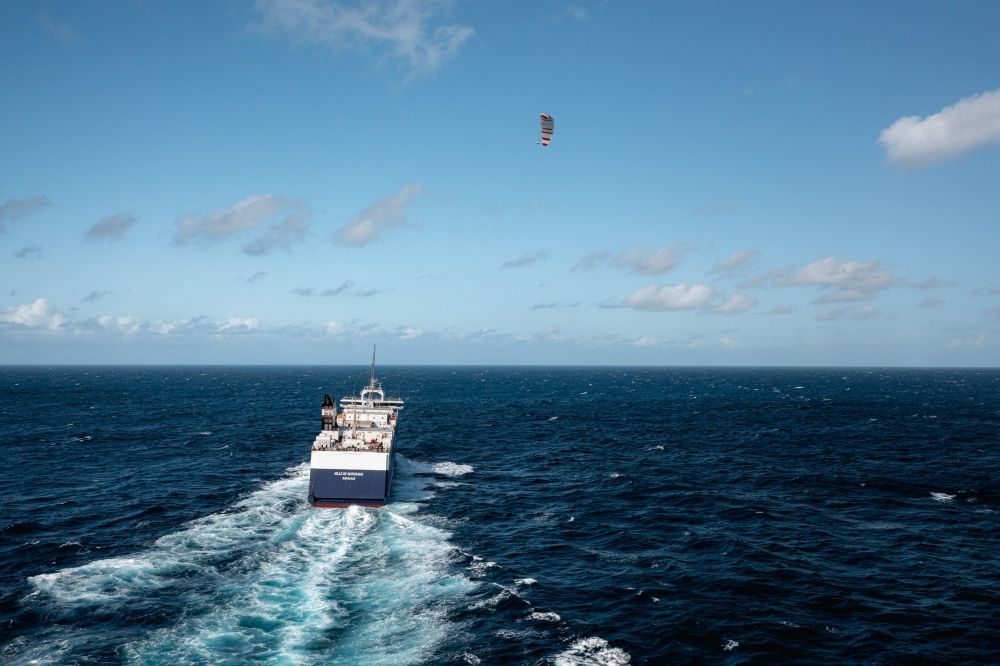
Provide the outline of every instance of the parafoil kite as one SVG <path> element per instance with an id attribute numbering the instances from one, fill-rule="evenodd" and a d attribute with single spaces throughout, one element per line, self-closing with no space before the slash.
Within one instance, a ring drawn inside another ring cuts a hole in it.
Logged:
<path id="1" fill-rule="evenodd" d="M 541 145 L 546 148 L 549 144 L 554 130 L 554 120 L 552 116 L 544 113 L 540 114 L 541 134 Z"/>

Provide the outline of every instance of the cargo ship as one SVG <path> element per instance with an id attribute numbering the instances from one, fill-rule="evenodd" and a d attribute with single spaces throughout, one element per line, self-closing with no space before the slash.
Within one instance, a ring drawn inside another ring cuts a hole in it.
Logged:
<path id="1" fill-rule="evenodd" d="M 322 407 L 322 428 L 312 444 L 310 467 L 309 500 L 312 506 L 322 508 L 343 508 L 353 505 L 381 507 L 389 500 L 394 466 L 395 436 L 398 411 L 403 408 L 403 400 L 396 398 L 386 398 L 385 393 L 375 374 L 375 355 L 373 351 L 369 384 L 356 396 L 341 398 L 339 413 L 335 399 L 328 394 L 324 396 Z"/>

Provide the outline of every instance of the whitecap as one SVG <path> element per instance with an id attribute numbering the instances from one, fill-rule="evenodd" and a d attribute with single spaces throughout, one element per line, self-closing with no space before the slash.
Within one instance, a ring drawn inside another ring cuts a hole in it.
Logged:
<path id="1" fill-rule="evenodd" d="M 500 592 L 493 596 L 473 603 L 470 607 L 471 609 L 478 610 L 497 607 L 500 603 L 512 598 L 519 598 L 517 594 L 507 588 L 500 586 L 496 586 L 500 588 Z"/>
<path id="2" fill-rule="evenodd" d="M 955 499 L 956 495 L 949 494 L 941 492 L 931 492 L 930 494 L 933 499 L 940 502 L 949 502 Z"/>
<path id="3" fill-rule="evenodd" d="M 501 629 L 495 632 L 496 636 L 506 640 L 515 641 L 522 641 L 530 637 L 539 635 L 539 632 L 525 629 L 521 630 L 505 629 Z"/>
<path id="4" fill-rule="evenodd" d="M 561 618 L 556 612 L 542 612 L 534 611 L 527 616 L 529 620 L 557 622 L 561 620 Z"/>
<path id="5" fill-rule="evenodd" d="M 567 650 L 554 657 L 554 666 L 623 666 L 632 662 L 629 654 L 620 648 L 610 646 L 605 639 L 598 637 L 589 637 L 575 641 Z"/>
<path id="6" fill-rule="evenodd" d="M 734 649 L 739 646 L 739 642 L 734 640 L 727 640 L 722 646 L 723 651 L 730 651 Z"/>
<path id="7" fill-rule="evenodd" d="M 515 585 L 523 585 L 528 586 L 536 584 L 537 580 L 530 578 L 522 578 L 520 579 L 515 579 L 514 582 Z"/>
<path id="8" fill-rule="evenodd" d="M 503 567 L 495 562 L 483 560 L 484 559 L 474 555 L 474 560 L 472 564 L 470 564 L 468 568 L 476 574 L 481 576 L 485 574 L 488 570 Z"/>
<path id="9" fill-rule="evenodd" d="M 559 417 L 557 416 L 553 416 L 549 418 L 548 417 L 547 421 L 553 421 L 558 420 Z"/>
<path id="10" fill-rule="evenodd" d="M 214 433 L 211 431 L 202 431 L 198 433 L 198 434 L 202 436 L 210 436 Z"/>

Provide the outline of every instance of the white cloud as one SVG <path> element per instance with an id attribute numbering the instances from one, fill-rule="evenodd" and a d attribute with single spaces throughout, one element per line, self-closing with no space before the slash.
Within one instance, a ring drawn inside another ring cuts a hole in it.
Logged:
<path id="1" fill-rule="evenodd" d="M 767 288 L 772 288 L 782 286 L 787 286 L 792 283 L 789 270 L 770 269 L 764 273 L 749 276 L 738 284 L 738 287 L 742 289 Z"/>
<path id="2" fill-rule="evenodd" d="M 580 303 L 578 302 L 563 303 L 561 302 L 542 302 L 532 305 L 530 311 L 563 309 L 579 307 Z"/>
<path id="3" fill-rule="evenodd" d="M 873 306 L 869 305 L 853 309 L 849 308 L 834 308 L 823 310 L 815 316 L 815 319 L 821 321 L 834 321 L 847 317 L 859 321 L 867 321 L 879 318 L 883 316 L 881 311 Z"/>
<path id="4" fill-rule="evenodd" d="M 761 252 L 755 249 L 748 249 L 735 252 L 725 260 L 716 263 L 709 271 L 710 274 L 717 274 L 730 275 L 738 269 L 744 266 L 753 259 L 761 255 Z"/>
<path id="5" fill-rule="evenodd" d="M 52 205 L 48 198 L 42 195 L 35 196 L 22 199 L 9 199 L 0 205 L 0 233 L 5 232 L 7 222 L 16 221 L 40 209 Z"/>
<path id="6" fill-rule="evenodd" d="M 39 298 L 32 303 L 11 308 L 0 312 L 0 323 L 5 323 L 33 329 L 45 329 L 56 330 L 63 326 L 67 321 L 65 316 L 57 311 L 51 303 L 45 299 Z"/>
<path id="7" fill-rule="evenodd" d="M 832 321 L 840 319 L 848 310 L 845 308 L 830 308 L 822 311 L 815 315 L 815 319 L 821 321 Z"/>
<path id="8" fill-rule="evenodd" d="M 624 305 L 637 310 L 656 311 L 690 310 L 706 307 L 714 295 L 714 290 L 706 285 L 681 283 L 674 285 L 650 285 L 639 289 L 627 298 Z"/>
<path id="9" fill-rule="evenodd" d="M 337 335 L 345 331 L 346 327 L 345 323 L 341 321 L 337 320 L 331 320 L 325 324 L 324 329 L 327 334 L 332 335 Z"/>
<path id="10" fill-rule="evenodd" d="M 939 298 L 932 298 L 934 297 L 925 299 L 918 303 L 918 307 L 925 309 L 936 308 L 945 306 L 948 303 L 944 300 Z"/>
<path id="11" fill-rule="evenodd" d="M 90 227 L 85 234 L 85 240 L 116 240 L 122 238 L 127 231 L 138 221 L 138 217 L 131 213 L 120 212 L 103 218 Z"/>
<path id="12" fill-rule="evenodd" d="M 538 331 L 529 337 L 522 337 L 518 338 L 519 340 L 542 341 L 540 342 L 549 341 L 560 342 L 568 339 L 559 326 L 553 326 Z"/>
<path id="13" fill-rule="evenodd" d="M 610 260 L 611 254 L 605 250 L 589 252 L 578 262 L 571 268 L 571 272 L 586 272 L 604 266 Z"/>
<path id="14" fill-rule="evenodd" d="M 178 218 L 173 241 L 176 246 L 194 243 L 208 245 L 236 238 L 249 238 L 243 248 L 245 253 L 256 256 L 266 254 L 275 249 L 290 250 L 292 242 L 301 241 L 308 230 L 308 221 L 312 213 L 301 200 L 269 195 L 255 195 L 244 198 L 230 207 L 199 216 L 189 215 Z"/>
<path id="15" fill-rule="evenodd" d="M 871 305 L 866 305 L 856 309 L 851 314 L 852 318 L 861 321 L 866 321 L 878 318 L 882 316 L 882 312 L 877 308 Z"/>
<path id="16" fill-rule="evenodd" d="M 904 167 L 923 166 L 939 162 L 958 154 L 991 144 L 1000 143 L 1000 90 L 994 90 L 963 99 L 953 105 L 925 118 L 910 116 L 899 118 L 892 125 L 881 132 L 878 142 L 885 148 L 888 159 L 893 163 Z"/>
<path id="17" fill-rule="evenodd" d="M 104 315 L 97 318 L 97 322 L 101 328 L 119 331 L 127 335 L 131 335 L 136 333 L 145 325 L 139 318 L 132 316 L 120 316 L 116 317 L 109 315 Z"/>
<path id="18" fill-rule="evenodd" d="M 516 258 L 504 262 L 500 267 L 500 269 L 520 268 L 529 266 L 548 256 L 548 252 L 544 250 L 538 250 L 526 253 Z"/>
<path id="19" fill-rule="evenodd" d="M 912 281 L 906 284 L 907 287 L 919 290 L 929 290 L 949 288 L 957 285 L 956 281 L 944 280 L 936 277 L 932 277 L 918 282 Z"/>
<path id="20" fill-rule="evenodd" d="M 954 338 L 947 343 L 948 348 L 982 348 L 986 342 L 986 336 L 982 333 L 977 333 L 979 334 L 963 337 L 958 337 Z"/>
<path id="21" fill-rule="evenodd" d="M 794 313 L 796 310 L 793 306 L 786 306 L 778 305 L 763 314 L 772 315 L 786 315 Z"/>
<path id="22" fill-rule="evenodd" d="M 334 48 L 360 50 L 371 47 L 384 48 L 392 58 L 405 64 L 411 78 L 436 72 L 446 62 L 454 57 L 475 32 L 471 27 L 458 24 L 439 24 L 440 17 L 451 3 L 440 0 L 368 0 L 356 3 L 315 0 L 257 0 L 257 9 L 262 18 L 262 28 L 267 31 L 289 35 L 295 40 L 315 44 L 324 44 Z"/>
<path id="23" fill-rule="evenodd" d="M 639 248 L 633 248 L 619 253 L 613 260 L 614 265 L 621 267 L 629 268 L 632 272 L 642 275 L 659 275 L 670 271 L 677 265 L 680 259 L 680 251 L 672 246 L 667 246 L 647 255 Z"/>
<path id="24" fill-rule="evenodd" d="M 165 335 L 169 334 L 184 323 L 182 322 L 167 322 L 159 321 L 150 325 L 150 330 L 155 333 L 161 335 Z"/>
<path id="25" fill-rule="evenodd" d="M 502 344 L 507 342 L 512 338 L 506 333 L 501 332 L 494 328 L 485 328 L 457 336 L 457 339 L 462 342 L 467 342 L 475 344 Z"/>
<path id="26" fill-rule="evenodd" d="M 880 291 L 892 285 L 896 279 L 877 261 L 840 261 L 833 257 L 815 261 L 802 268 L 794 277 L 792 281 L 795 285 L 816 286 L 831 290 L 813 302 L 820 303 L 846 302 L 873 298 Z"/>
<path id="27" fill-rule="evenodd" d="M 255 332 L 261 330 L 258 319 L 247 317 L 234 317 L 218 320 L 205 316 L 199 316 L 167 321 L 146 321 L 137 316 L 108 314 L 84 319 L 71 319 L 60 312 L 49 301 L 40 298 L 32 303 L 0 311 L 0 330 L 6 325 L 31 329 L 46 329 L 63 332 L 99 334 L 142 335 L 165 335 L 216 336 Z"/>
<path id="28" fill-rule="evenodd" d="M 229 333 L 245 333 L 255 331 L 259 326 L 258 318 L 248 318 L 232 317 L 217 323 L 217 329 L 220 333 L 224 332 Z"/>
<path id="29" fill-rule="evenodd" d="M 404 327 L 400 329 L 398 337 L 402 340 L 410 340 L 418 338 L 424 335 L 424 331 L 422 329 L 413 327 Z"/>
<path id="30" fill-rule="evenodd" d="M 628 269 L 630 272 L 642 275 L 658 275 L 668 272 L 674 268 L 680 260 L 682 253 L 681 249 L 675 246 L 667 246 L 648 254 L 639 247 L 621 251 L 614 256 L 607 250 L 594 251 L 587 254 L 570 269 L 574 272 L 585 272 L 610 265 L 615 267 Z"/>
<path id="31" fill-rule="evenodd" d="M 354 281 L 346 280 L 336 287 L 323 289 L 318 289 L 311 287 L 304 287 L 293 288 L 291 292 L 303 297 L 311 297 L 315 296 L 326 297 L 332 297 L 337 296 L 345 292 L 354 285 Z M 372 295 L 379 290 L 371 290 L 368 292 L 360 292 L 365 295 Z"/>
<path id="32" fill-rule="evenodd" d="M 718 314 L 736 314 L 748 311 L 754 307 L 758 301 L 756 298 L 750 297 L 740 293 L 736 293 L 715 308 L 714 312 Z"/>
<path id="33" fill-rule="evenodd" d="M 337 243 L 348 245 L 364 245 L 374 240 L 387 229 L 406 224 L 406 208 L 414 198 L 421 194 L 422 189 L 420 183 L 408 183 L 399 192 L 389 195 L 367 208 L 350 223 L 344 226 L 337 231 L 335 239 Z"/>

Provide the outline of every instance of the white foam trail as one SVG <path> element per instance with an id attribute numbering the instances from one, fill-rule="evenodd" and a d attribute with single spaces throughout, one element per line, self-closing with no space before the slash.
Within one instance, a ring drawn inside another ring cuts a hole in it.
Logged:
<path id="1" fill-rule="evenodd" d="M 31 601 L 46 604 L 57 614 L 85 606 L 126 616 L 169 601 L 185 610 L 175 623 L 132 642 L 118 642 L 128 662 L 145 664 L 210 663 L 257 661 L 296 664 L 330 663 L 405 664 L 434 660 L 435 649 L 458 630 L 447 617 L 480 585 L 457 570 L 464 558 L 449 541 L 449 532 L 413 519 L 421 505 L 401 501 L 379 511 L 354 507 L 344 510 L 314 510 L 307 504 L 308 465 L 303 464 L 226 510 L 193 521 L 156 540 L 149 548 L 127 557 L 109 558 L 31 578 Z M 105 640 L 97 629 L 74 629 L 44 639 L 30 650 L 36 654 L 52 654 L 57 642 L 66 650 Z M 396 482 L 421 487 L 410 472 L 422 465 L 403 459 Z"/>
<path id="2" fill-rule="evenodd" d="M 475 470 L 471 465 L 459 464 L 446 461 L 432 465 L 432 469 L 434 473 L 447 476 L 460 476 L 471 473 Z"/>
<path id="3" fill-rule="evenodd" d="M 191 521 L 180 530 L 157 539 L 147 551 L 132 556 L 108 558 L 51 573 L 29 577 L 28 582 L 40 594 L 70 606 L 101 604 L 143 594 L 175 584 L 193 574 L 215 575 L 213 563 L 239 555 L 259 542 L 273 539 L 283 528 L 291 512 L 304 509 L 308 482 L 308 464 L 303 464 L 289 470 L 290 475 L 265 485 L 228 510 Z"/>
<path id="4" fill-rule="evenodd" d="M 630 654 L 619 648 L 611 647 L 607 641 L 598 637 L 589 637 L 576 641 L 565 651 L 556 656 L 554 660 L 555 666 L 623 666 L 631 662 Z"/>
<path id="5" fill-rule="evenodd" d="M 402 664 L 426 661 L 453 630 L 446 619 L 448 602 L 458 603 L 477 584 L 449 571 L 456 550 L 447 541 L 448 533 L 386 510 L 374 511 L 354 507 L 342 512 L 310 512 L 294 536 L 279 549 L 261 555 L 261 566 L 234 580 L 239 593 L 219 595 L 209 612 L 192 618 L 127 648 L 128 659 L 135 663 L 212 663 L 255 660 L 265 655 L 270 662 L 303 664 L 326 663 Z"/>

